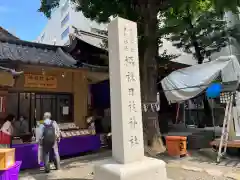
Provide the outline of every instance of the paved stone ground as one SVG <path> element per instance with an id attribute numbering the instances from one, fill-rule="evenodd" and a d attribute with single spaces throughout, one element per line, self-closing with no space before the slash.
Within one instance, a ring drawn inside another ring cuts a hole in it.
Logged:
<path id="1" fill-rule="evenodd" d="M 240 180 L 240 168 L 234 167 L 222 166 L 218 166 L 214 164 L 208 163 L 199 163 L 198 160 L 204 159 L 204 162 L 207 162 L 207 157 L 197 153 L 195 155 L 193 152 L 193 155 L 189 157 L 178 159 L 172 159 L 165 155 L 161 155 L 159 158 L 163 159 L 167 164 L 167 168 L 168 178 L 172 180 L 231 180 L 235 179 L 236 180 Z M 63 160 L 61 165 L 62 169 L 57 171 L 53 170 L 51 173 L 47 174 L 44 173 L 39 170 L 29 170 L 21 173 L 19 180 L 90 180 L 94 178 L 92 173 L 94 164 L 101 160 L 111 157 L 111 152 L 104 152 L 96 154 L 92 155 L 88 155 L 83 157 L 72 158 L 67 160 Z"/>

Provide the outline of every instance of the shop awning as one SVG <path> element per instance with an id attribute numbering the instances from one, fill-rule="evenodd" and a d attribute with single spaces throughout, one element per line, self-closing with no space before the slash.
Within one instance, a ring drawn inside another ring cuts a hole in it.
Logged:
<path id="1" fill-rule="evenodd" d="M 90 84 L 94 84 L 105 80 L 109 79 L 109 75 L 108 73 L 100 72 L 87 72 L 87 78 Z"/>
<path id="2" fill-rule="evenodd" d="M 213 61 L 202 64 L 196 65 L 178 70 L 173 72 L 162 80 L 161 83 L 165 94 L 168 101 L 172 103 L 184 101 L 192 98 L 196 96 L 205 90 L 211 82 L 216 79 L 220 74 L 223 82 L 226 82 L 240 80 L 240 66 L 236 56 L 223 56 Z"/>

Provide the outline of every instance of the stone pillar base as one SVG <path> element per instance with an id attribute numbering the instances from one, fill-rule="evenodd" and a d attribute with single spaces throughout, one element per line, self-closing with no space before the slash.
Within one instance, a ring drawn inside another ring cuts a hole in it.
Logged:
<path id="1" fill-rule="evenodd" d="M 142 161 L 139 161 L 127 164 L 119 164 L 115 161 L 113 159 L 105 161 L 104 161 L 100 164 L 95 166 L 94 171 L 95 171 L 94 176 L 94 180 L 168 180 L 167 175 L 165 162 L 161 160 L 150 158 L 145 157 Z"/>

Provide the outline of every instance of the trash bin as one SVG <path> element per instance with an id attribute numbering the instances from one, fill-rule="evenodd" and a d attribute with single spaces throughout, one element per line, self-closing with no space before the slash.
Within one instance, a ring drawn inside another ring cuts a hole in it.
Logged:
<path id="1" fill-rule="evenodd" d="M 166 143 L 167 151 L 170 156 L 182 156 L 187 154 L 186 146 L 186 142 L 187 138 L 183 136 L 167 136 L 166 139 Z"/>

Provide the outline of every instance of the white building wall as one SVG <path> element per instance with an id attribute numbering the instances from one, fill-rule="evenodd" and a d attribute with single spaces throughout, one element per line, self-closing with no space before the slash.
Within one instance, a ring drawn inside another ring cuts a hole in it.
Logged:
<path id="1" fill-rule="evenodd" d="M 52 18 L 50 19 L 49 20 L 46 26 L 43 31 L 37 39 L 37 42 L 48 44 L 54 44 L 55 42 L 55 41 L 60 44 L 61 40 L 60 34 L 61 35 L 60 21 L 57 19 L 60 19 L 59 13 L 57 12 L 56 12 L 52 14 Z"/>
<path id="2" fill-rule="evenodd" d="M 61 0 L 60 2 L 60 6 L 54 10 L 54 11 L 46 26 L 36 41 L 40 43 L 49 44 L 63 45 L 68 43 L 69 41 L 69 34 L 74 33 L 74 29 L 73 26 L 80 30 L 86 31 L 88 32 L 92 32 L 93 28 L 102 30 L 106 29 L 106 25 L 102 24 L 99 24 L 90 20 L 90 19 L 85 18 L 82 12 L 76 12 L 75 9 L 74 4 L 73 4 L 68 0 Z M 97 46 L 99 46 L 102 41 L 101 39 L 95 38 L 85 35 L 81 35 L 80 39 L 81 38 L 87 42 Z M 63 38 L 62 37 L 62 33 L 68 28 L 69 28 L 69 32 L 66 34 L 68 35 Z M 61 24 L 64 19 L 69 13 L 69 18 L 64 24 L 64 25 Z"/>
<path id="3" fill-rule="evenodd" d="M 220 52 L 217 52 L 213 54 L 212 53 L 211 60 L 214 60 L 221 56 L 235 55 L 238 59 L 240 62 L 240 45 L 235 39 L 231 38 L 229 43 L 226 47 L 222 48 Z M 225 20 L 228 22 L 228 26 L 231 27 L 239 23 L 239 15 L 234 14 L 231 12 L 227 12 L 225 16 Z"/>
<path id="4" fill-rule="evenodd" d="M 166 49 L 168 54 L 172 54 L 181 55 L 177 58 L 170 61 L 172 61 L 184 64 L 192 65 L 197 64 L 197 61 L 192 54 L 188 54 L 177 48 L 172 45 L 172 42 L 170 42 L 164 39 L 163 41 L 163 45 L 160 49 L 159 47 L 159 53 L 163 53 Z M 220 52 L 213 53 L 210 58 L 212 61 L 215 60 L 221 56 L 235 55 L 238 59 L 240 63 L 240 45 L 235 39 L 231 39 L 231 43 L 227 46 L 223 48 L 222 48 Z M 239 19 L 239 15 L 234 14 L 231 12 L 227 12 L 225 18 L 228 22 L 228 26 L 230 27 L 238 23 L 240 23 Z M 205 59 L 204 62 L 210 61 L 209 60 L 209 59 Z"/>
<path id="5" fill-rule="evenodd" d="M 74 11 L 74 5 L 72 5 L 71 18 L 71 24 L 77 28 L 77 29 L 82 30 L 88 32 L 97 34 L 96 29 L 101 30 L 107 30 L 107 24 L 100 24 L 87 18 L 85 18 L 82 12 L 78 12 Z M 83 35 L 82 34 L 82 39 L 87 42 L 96 46 L 100 46 L 100 44 L 102 41 L 101 39 L 92 37 L 91 36 Z"/>

